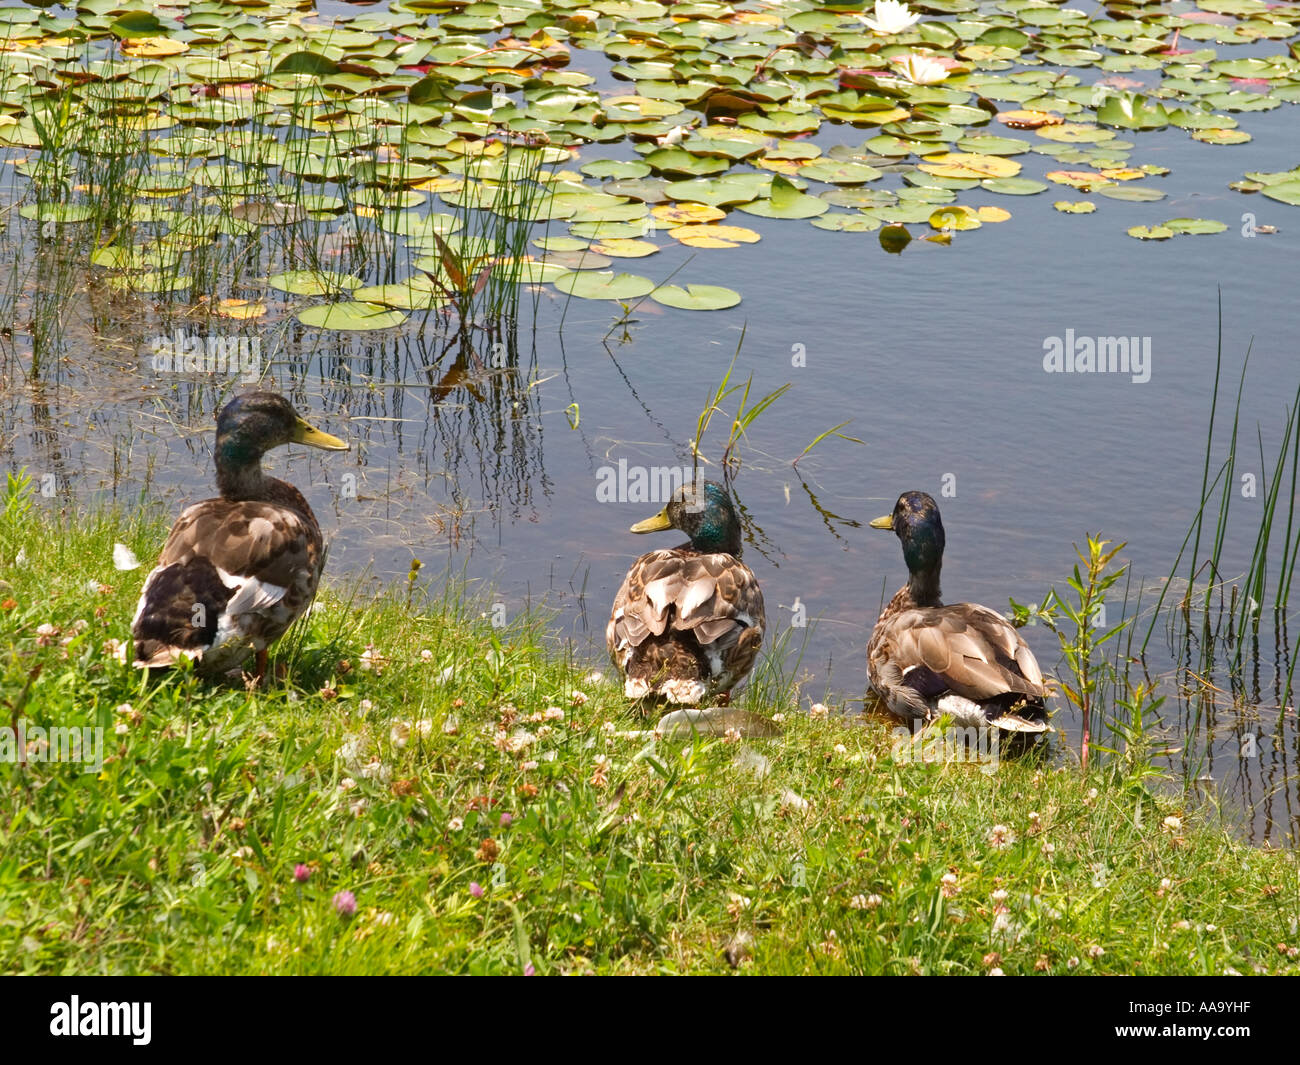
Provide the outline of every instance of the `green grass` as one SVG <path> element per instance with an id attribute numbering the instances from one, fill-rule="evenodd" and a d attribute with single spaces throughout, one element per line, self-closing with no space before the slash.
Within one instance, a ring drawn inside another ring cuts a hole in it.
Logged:
<path id="1" fill-rule="evenodd" d="M 126 637 L 137 591 L 166 529 L 157 516 L 102 512 L 58 517 L 12 499 L 0 518 L 0 696 L 5 722 L 105 726 L 108 757 L 99 775 L 65 764 L 0 764 L 0 971 L 13 973 L 386 972 L 729 972 L 728 947 L 744 972 L 1149 973 L 1297 972 L 1300 883 L 1294 852 L 1253 848 L 1229 836 L 1212 811 L 1150 793 L 1146 774 L 1127 775 L 1119 758 L 1089 776 L 1043 756 L 1006 760 L 988 776 L 971 763 L 908 764 L 891 756 L 891 724 L 803 712 L 810 700 L 786 684 L 757 686 L 749 708 L 785 713 L 783 742 L 653 744 L 616 735 L 637 728 L 615 686 L 588 677 L 591 663 L 570 661 L 539 615 L 497 628 L 461 599 L 399 588 L 376 602 L 330 586 L 310 619 L 277 648 L 288 677 L 257 693 L 202 685 L 186 674 L 147 685 L 103 647 Z M 113 542 L 127 543 L 146 565 L 115 573 Z M 340 917 L 332 900 L 339 890 L 356 894 L 356 915 Z M 746 751 L 769 760 L 763 776 L 736 760 Z M 303 886 L 293 879 L 298 863 L 312 870 Z"/>

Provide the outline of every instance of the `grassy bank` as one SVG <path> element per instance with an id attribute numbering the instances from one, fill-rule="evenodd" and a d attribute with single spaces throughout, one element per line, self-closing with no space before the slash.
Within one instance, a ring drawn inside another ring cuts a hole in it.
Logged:
<path id="1" fill-rule="evenodd" d="M 0 698 L 6 724 L 103 726 L 107 756 L 99 774 L 61 763 L 0 764 L 0 972 L 538 972 L 786 972 L 985 973 L 1265 973 L 1300 971 L 1300 878 L 1294 853 L 1252 848 L 1229 837 L 1209 813 L 1153 797 L 1140 777 L 1081 773 L 1042 757 L 1005 760 L 990 774 L 971 763 L 908 761 L 892 754 L 891 724 L 808 711 L 810 699 L 775 681 L 758 686 L 749 708 L 785 716 L 783 741 L 646 742 L 615 686 L 567 658 L 537 617 L 495 628 L 473 606 L 404 586 L 378 601 L 327 588 L 313 614 L 278 650 L 288 676 L 257 692 L 212 687 L 180 674 L 150 685 L 114 657 L 111 640 L 126 640 L 136 595 L 166 529 L 159 519 L 108 513 L 59 519 L 12 498 L 0 524 Z M 126 573 L 113 570 L 113 543 L 127 544 L 146 565 Z"/>

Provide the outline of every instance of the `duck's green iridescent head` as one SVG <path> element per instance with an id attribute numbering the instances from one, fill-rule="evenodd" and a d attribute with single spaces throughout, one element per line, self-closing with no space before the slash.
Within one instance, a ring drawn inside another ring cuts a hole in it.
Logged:
<path id="1" fill-rule="evenodd" d="M 945 543 L 945 534 L 938 507 L 931 496 L 922 491 L 908 491 L 900 496 L 891 514 L 875 519 L 869 523 L 872 528 L 894 531 L 902 544 L 905 560 L 910 574 L 937 572 L 941 564 Z"/>
<path id="2" fill-rule="evenodd" d="M 233 470 L 250 467 L 258 463 L 266 451 L 293 442 L 328 450 L 349 450 L 349 445 L 340 439 L 315 428 L 302 418 L 285 398 L 275 393 L 260 391 L 241 395 L 230 401 L 220 412 L 217 419 L 216 455 L 218 467 Z"/>
<path id="3" fill-rule="evenodd" d="M 725 553 L 739 557 L 742 550 L 742 541 L 740 521 L 724 486 L 717 482 L 696 480 L 678 488 L 660 514 L 631 526 L 632 533 L 645 533 L 675 528 L 687 534 L 693 549 L 707 553 Z"/>

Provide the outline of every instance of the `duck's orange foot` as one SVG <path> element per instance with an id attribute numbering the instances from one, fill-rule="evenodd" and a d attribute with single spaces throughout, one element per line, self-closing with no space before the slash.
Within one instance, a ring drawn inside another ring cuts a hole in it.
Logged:
<path id="1" fill-rule="evenodd" d="M 261 686 L 265 677 L 268 660 L 268 653 L 266 649 L 262 649 L 255 652 L 255 669 L 252 674 L 244 673 L 244 680 L 246 688 L 251 691 Z"/>

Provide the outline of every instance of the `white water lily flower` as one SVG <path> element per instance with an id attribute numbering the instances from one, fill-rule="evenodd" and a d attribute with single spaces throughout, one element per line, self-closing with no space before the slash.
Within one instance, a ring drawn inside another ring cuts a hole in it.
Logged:
<path id="1" fill-rule="evenodd" d="M 140 563 L 134 552 L 128 547 L 121 543 L 115 543 L 113 550 L 113 561 L 115 569 L 121 571 L 128 571 L 139 567 Z"/>
<path id="2" fill-rule="evenodd" d="M 920 20 L 921 14 L 911 12 L 907 5 L 896 0 L 876 0 L 874 11 L 875 18 L 864 16 L 858 16 L 867 26 L 877 33 L 888 35 L 902 33 Z"/>
<path id="3" fill-rule="evenodd" d="M 936 59 L 913 53 L 903 57 L 897 57 L 892 60 L 898 67 L 903 76 L 913 83 L 919 85 L 937 84 L 948 78 L 948 69 Z"/>

